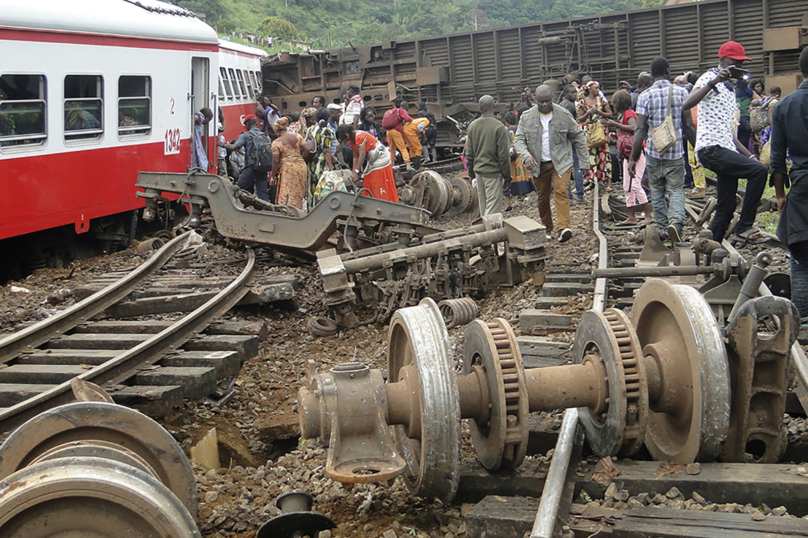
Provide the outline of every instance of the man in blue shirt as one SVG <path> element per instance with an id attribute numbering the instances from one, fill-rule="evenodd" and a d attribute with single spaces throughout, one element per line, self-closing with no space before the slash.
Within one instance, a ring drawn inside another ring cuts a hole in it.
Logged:
<path id="1" fill-rule="evenodd" d="M 640 95 L 636 110 L 638 118 L 629 166 L 629 173 L 634 177 L 636 164 L 642 150 L 642 142 L 646 141 L 646 166 L 655 221 L 659 229 L 666 231 L 672 242 L 679 242 L 685 220 L 685 210 L 683 145 L 682 141 L 683 129 L 689 140 L 695 141 L 695 131 L 690 114 L 683 114 L 683 104 L 688 95 L 687 90 L 670 82 L 670 65 L 664 57 L 656 57 L 651 63 L 651 74 L 655 80 L 654 84 Z M 676 141 L 667 148 L 656 148 L 649 132 L 662 125 L 668 113 L 669 100 Z M 669 201 L 666 205 L 666 192 Z"/>
<path id="2" fill-rule="evenodd" d="M 251 166 L 247 166 L 242 170 L 237 183 L 238 187 L 251 193 L 255 192 L 259 199 L 272 202 L 274 197 L 271 199 L 268 187 L 268 177 L 267 172 L 261 172 L 254 170 Z M 224 147 L 229 151 L 236 151 L 242 148 L 245 148 L 245 162 L 249 163 L 252 150 L 254 137 L 263 133 L 257 128 L 258 122 L 256 116 L 252 114 L 245 116 L 245 126 L 248 130 L 240 134 L 237 140 L 232 144 L 225 144 Z"/>
<path id="3" fill-rule="evenodd" d="M 800 54 L 799 65 L 804 80 L 797 90 L 776 104 L 772 110 L 771 157 L 771 179 L 775 187 L 777 202 L 781 215 L 777 230 L 777 237 L 788 246 L 791 256 L 791 280 L 792 300 L 797 307 L 802 318 L 808 317 L 808 48 L 804 48 Z M 789 181 L 789 174 L 786 164 L 787 152 L 792 162 L 790 172 L 790 189 L 786 197 L 785 188 Z"/>

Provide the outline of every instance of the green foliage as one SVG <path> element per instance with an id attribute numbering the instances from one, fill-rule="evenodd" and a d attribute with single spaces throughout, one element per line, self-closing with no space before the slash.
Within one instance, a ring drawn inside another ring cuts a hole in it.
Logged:
<path id="1" fill-rule="evenodd" d="M 288 42 L 299 39 L 299 33 L 294 24 L 286 20 L 276 17 L 269 17 L 262 22 L 258 28 L 259 33 L 267 36 L 271 36 L 275 39 Z"/>
<path id="2" fill-rule="evenodd" d="M 236 32 L 254 32 L 287 41 L 299 39 L 310 43 L 315 48 L 332 48 L 391 40 L 401 40 L 576 17 L 587 17 L 617 11 L 654 7 L 662 4 L 662 0 L 381 0 L 176 0 L 175 3 L 204 15 L 207 22 L 215 26 L 221 34 Z"/>

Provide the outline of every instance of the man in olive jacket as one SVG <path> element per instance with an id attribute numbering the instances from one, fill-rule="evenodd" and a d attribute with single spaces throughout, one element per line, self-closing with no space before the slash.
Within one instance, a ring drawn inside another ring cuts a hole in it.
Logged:
<path id="1" fill-rule="evenodd" d="M 527 169 L 531 171 L 537 193 L 540 218 L 549 237 L 554 229 L 550 203 L 551 189 L 554 195 L 559 229 L 558 241 L 563 243 L 571 238 L 568 186 L 573 166 L 572 150 L 574 143 L 578 156 L 589 156 L 585 135 L 575 119 L 564 107 L 553 103 L 552 89 L 548 86 L 542 85 L 537 88 L 535 95 L 536 105 L 522 114 L 518 126 L 514 144 Z M 589 170 L 589 159 L 579 159 L 579 165 L 582 170 Z"/>
<path id="2" fill-rule="evenodd" d="M 492 96 L 484 95 L 479 101 L 481 115 L 468 126 L 465 152 L 470 178 L 477 178 L 477 191 L 481 216 L 502 212 L 504 199 L 503 190 L 508 189 L 511 181 L 511 164 L 509 156 L 509 138 L 505 127 L 493 114 L 495 102 Z"/>

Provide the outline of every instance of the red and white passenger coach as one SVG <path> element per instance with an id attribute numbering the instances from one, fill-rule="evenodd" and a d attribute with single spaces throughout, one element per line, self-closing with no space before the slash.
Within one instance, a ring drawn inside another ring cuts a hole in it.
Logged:
<path id="1" fill-rule="evenodd" d="M 257 96 L 262 93 L 261 59 L 269 55 L 263 50 L 235 43 L 225 40 L 219 40 L 219 74 L 218 97 L 226 122 L 225 138 L 229 141 L 238 136 L 243 130 L 243 116 L 250 114 L 254 114 L 257 103 Z"/>
<path id="2" fill-rule="evenodd" d="M 45 265 L 49 256 L 59 256 L 76 235 L 91 232 L 98 239 L 113 242 L 127 239 L 134 210 L 144 205 L 134 194 L 138 171 L 186 172 L 190 164 L 194 112 L 209 106 L 215 113 L 218 105 L 219 41 L 215 31 L 185 9 L 153 0 L 0 0 L 0 227 L 0 258 L 28 259 L 28 264 Z M 249 79 L 253 92 L 261 83 L 253 78 L 261 67 L 248 69 L 248 76 L 228 67 L 228 84 L 224 86 L 227 104 L 236 103 L 235 86 L 241 99 Z M 216 119 L 203 129 L 203 139 L 214 171 L 216 164 Z"/>

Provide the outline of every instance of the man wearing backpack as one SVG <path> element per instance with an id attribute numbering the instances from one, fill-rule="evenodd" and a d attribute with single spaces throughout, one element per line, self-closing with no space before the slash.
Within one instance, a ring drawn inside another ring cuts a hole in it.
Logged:
<path id="1" fill-rule="evenodd" d="M 410 170 L 410 155 L 404 139 L 404 125 L 408 122 L 412 122 L 412 117 L 402 108 L 395 102 L 393 107 L 385 112 L 382 121 L 382 128 L 386 130 L 389 149 L 390 149 L 391 160 L 395 165 L 396 159 L 396 150 L 400 151 L 406 167 Z"/>
<path id="2" fill-rule="evenodd" d="M 230 151 L 236 151 L 244 147 L 245 155 L 245 167 L 238 178 L 237 187 L 251 193 L 255 192 L 259 199 L 266 201 L 273 201 L 275 193 L 270 194 L 268 187 L 268 172 L 272 167 L 271 154 L 271 141 L 267 134 L 258 129 L 258 121 L 255 115 L 250 114 L 245 117 L 246 132 L 241 133 L 235 143 L 225 144 L 225 148 Z"/>

